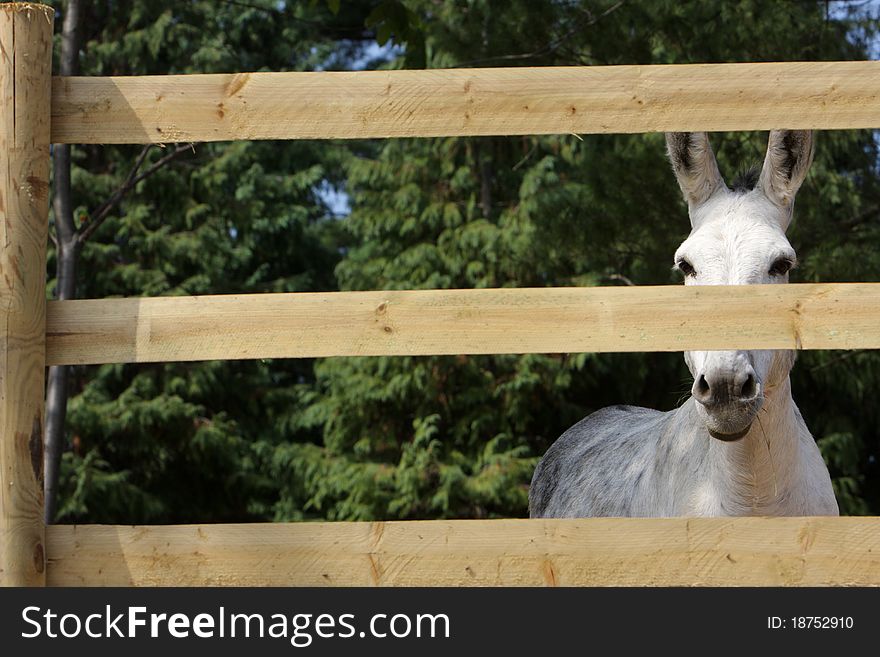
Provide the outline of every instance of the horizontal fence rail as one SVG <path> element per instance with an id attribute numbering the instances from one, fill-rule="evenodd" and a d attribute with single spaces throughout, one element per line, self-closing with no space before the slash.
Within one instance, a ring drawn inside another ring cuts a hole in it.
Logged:
<path id="1" fill-rule="evenodd" d="M 665 351 L 728 349 L 835 349 L 880 348 L 880 283 L 725 286 L 679 286 L 444 290 L 307 293 L 53 301 L 47 305 L 47 361 L 48 365 L 235 359 L 346 356 Z"/>
<path id="2" fill-rule="evenodd" d="M 202 142 L 247 139 L 313 139 L 800 129 L 880 128 L 880 62 L 811 62 L 654 66 L 580 67 L 54 78 L 52 90 L 51 141 L 77 144 Z M 658 351 L 725 349 L 835 349 L 880 348 L 880 283 L 704 287 L 690 286 L 393 291 L 112 299 L 48 302 L 46 365 L 290 357 Z M 175 526 L 46 526 L 46 575 L 49 585 L 431 586 L 560 585 L 880 585 L 880 518 L 597 519 L 575 520 L 495 520 Z"/>
<path id="3" fill-rule="evenodd" d="M 880 518 L 721 518 L 542 520 L 483 520 L 175 526 L 47 526 L 47 584 L 59 586 L 189 586 L 220 585 L 243 586 L 557 586 L 728 585 L 751 586 L 880 585 Z"/>
<path id="4" fill-rule="evenodd" d="M 847 129 L 880 127 L 880 61 L 830 62 L 411 70 L 346 72 L 245 73 L 127 77 L 55 77 L 52 92 L 52 141 L 58 143 L 158 143 L 219 141 L 246 139 L 310 139 L 700 131 L 791 129 Z"/>

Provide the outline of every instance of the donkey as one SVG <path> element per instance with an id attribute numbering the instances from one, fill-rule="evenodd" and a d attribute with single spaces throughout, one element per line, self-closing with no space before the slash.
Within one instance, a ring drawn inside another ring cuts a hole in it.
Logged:
<path id="1" fill-rule="evenodd" d="M 529 494 L 531 517 L 651 516 L 772 516 L 839 515 L 828 470 L 791 394 L 789 374 L 795 359 L 795 351 L 686 351 L 685 360 L 694 380 L 689 399 L 675 410 L 665 412 L 629 406 L 608 407 L 598 411 L 571 427 L 553 444 L 535 469 Z M 692 231 L 675 253 L 675 264 L 689 285 L 784 284 L 797 258 L 784 234 L 791 220 L 795 195 L 806 175 L 813 156 L 813 137 L 811 131 L 772 131 L 761 173 L 753 172 L 730 190 L 722 179 L 706 133 L 668 133 L 666 137 L 668 155 L 689 210 Z"/>

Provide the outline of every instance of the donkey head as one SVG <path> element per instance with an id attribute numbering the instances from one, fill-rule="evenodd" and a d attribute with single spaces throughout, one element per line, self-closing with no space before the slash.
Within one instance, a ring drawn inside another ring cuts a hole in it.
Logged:
<path id="1" fill-rule="evenodd" d="M 670 133 L 666 135 L 667 148 L 677 180 L 688 205 L 692 231 L 675 253 L 675 265 L 684 275 L 686 285 L 782 284 L 788 282 L 788 272 L 796 263 L 795 252 L 784 234 L 791 220 L 795 194 L 803 182 L 813 157 L 813 140 L 811 131 L 772 131 L 766 156 L 761 172 L 729 189 L 722 179 L 706 133 Z M 685 353 L 685 359 L 694 379 L 692 393 L 699 413 L 711 436 L 723 440 L 737 440 L 746 434 L 764 402 L 765 394 L 786 378 L 794 362 L 794 351 L 693 351 Z"/>

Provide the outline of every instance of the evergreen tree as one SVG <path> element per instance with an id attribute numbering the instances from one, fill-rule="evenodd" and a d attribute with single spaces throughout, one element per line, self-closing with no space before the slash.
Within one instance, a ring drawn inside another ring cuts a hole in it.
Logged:
<path id="1" fill-rule="evenodd" d="M 680 354 L 646 353 L 287 360 L 83 367 L 74 370 L 63 478 L 62 521 L 143 522 L 523 516 L 532 469 L 549 444 L 573 422 L 604 405 L 624 403 L 671 409 L 687 395 L 691 381 Z M 414 139 L 371 142 L 263 142 L 199 145 L 142 183 L 95 233 L 82 254 L 78 293 L 88 297 L 287 291 L 677 283 L 671 256 L 690 226 L 664 153 L 662 134 L 458 139 Z M 395 46 L 393 67 L 592 65 L 746 61 L 863 59 L 876 23 L 856 4 L 829 14 L 826 2 L 548 2 L 461 0 L 302 3 L 115 0 L 90 4 L 81 71 L 92 75 L 346 68 L 369 55 L 372 38 Z M 790 236 L 802 262 L 792 281 L 880 280 L 880 255 L 870 247 L 880 236 L 877 149 L 870 131 L 819 133 L 816 162 L 800 195 Z M 804 352 L 793 374 L 796 399 L 830 466 L 842 512 L 876 512 L 880 506 L 880 417 L 869 396 L 880 384 L 880 353 Z M 120 185 L 141 150 L 137 147 L 75 147 L 74 188 L 81 222 Z M 761 162 L 767 134 L 736 133 L 712 136 L 721 168 L 728 178 L 742 165 Z M 345 189 L 351 201 L 350 217 L 334 217 L 322 189 Z M 163 156 L 159 149 L 149 153 L 147 165 Z"/>
<path id="2" fill-rule="evenodd" d="M 256 461 L 255 444 L 289 439 L 291 419 L 301 412 L 301 389 L 313 378 L 311 362 L 290 360 L 126 365 L 73 368 L 68 416 L 68 446 L 62 465 L 62 497 L 58 515 L 61 521 L 132 522 L 228 521 L 267 517 L 275 486 Z M 335 145 L 304 142 L 238 142 L 196 145 L 137 186 L 84 244 L 77 288 L 79 297 L 281 292 L 334 289 L 333 268 L 339 257 L 339 225 L 320 190 L 340 184 L 342 151 Z M 175 3 L 137 0 L 85 3 L 81 72 L 90 76 L 335 68 L 359 55 L 367 42 L 364 24 L 370 7 L 350 2 L 335 15 L 323 4 L 281 6 L 272 1 Z M 141 146 L 93 146 L 73 148 L 73 193 L 80 227 L 95 219 L 96 209 L 119 189 L 139 155 Z M 142 170 L 161 159 L 168 149 L 149 149 Z M 55 274 L 54 249 L 50 249 L 49 272 Z"/>
<path id="3" fill-rule="evenodd" d="M 663 135 L 387 140 L 375 157 L 351 158 L 346 169 L 353 208 L 347 224 L 353 246 L 336 270 L 341 289 L 381 289 L 673 283 L 671 255 L 689 231 L 686 212 L 664 156 Z M 275 449 L 274 474 L 284 482 L 278 518 L 300 517 L 302 507 L 333 519 L 523 516 L 532 468 L 551 442 L 577 419 L 608 404 L 627 403 L 669 409 L 686 397 L 691 381 L 679 354 L 525 355 L 521 356 L 331 359 L 316 363 L 317 387 L 303 422 L 323 435 L 317 444 L 288 443 Z M 568 3 L 412 2 L 387 19 L 410 41 L 424 45 L 428 67 L 861 59 L 874 23 L 855 13 L 831 19 L 824 3 L 600 3 Z M 821 133 L 816 163 L 800 199 L 792 239 L 805 261 L 795 280 L 880 280 L 880 259 L 861 245 L 878 238 L 877 148 L 870 132 Z M 866 486 L 866 477 L 876 473 L 879 417 L 865 398 L 880 373 L 878 354 L 805 353 L 794 374 L 796 397 L 828 461 L 843 512 L 861 513 L 878 507 L 877 489 Z M 767 135 L 736 133 L 715 139 L 722 169 L 731 177 L 740 165 L 763 159 Z M 423 59 L 409 49 L 398 66 Z M 422 40 L 410 36 L 414 29 L 424 30 Z"/>

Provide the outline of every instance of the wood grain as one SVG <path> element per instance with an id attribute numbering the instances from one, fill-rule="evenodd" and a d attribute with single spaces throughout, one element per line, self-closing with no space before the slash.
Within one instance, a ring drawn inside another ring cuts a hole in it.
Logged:
<path id="1" fill-rule="evenodd" d="M 0 200 L 0 584 L 10 586 L 32 586 L 45 584 L 42 462 L 42 432 L 45 353 L 45 301 L 49 174 L 49 133 L 53 11 L 49 7 L 27 3 L 0 5 Z"/>
<path id="2" fill-rule="evenodd" d="M 835 349 L 880 348 L 880 283 L 861 284 L 807 284 L 747 286 L 680 286 L 341 292 L 57 301 L 49 303 L 47 326 L 47 361 L 49 365 L 202 360 L 349 356 L 662 351 L 729 349 Z"/>
<path id="3" fill-rule="evenodd" d="M 66 77 L 53 80 L 52 141 L 59 143 L 161 143 L 250 139 L 309 139 L 695 131 L 880 128 L 880 61 L 855 62 L 758 63 L 634 66 L 403 70 L 391 71 L 252 73 L 129 77 Z"/>
<path id="4" fill-rule="evenodd" d="M 760 518 L 410 521 L 406 522 L 261 524 L 184 526 L 48 526 L 49 553 L 48 584 L 56 586 L 661 586 L 767 586 L 880 585 L 880 518 L 845 517 L 841 518 Z"/>

